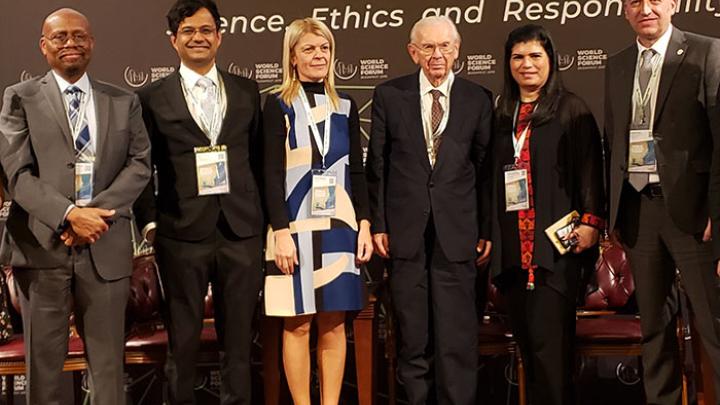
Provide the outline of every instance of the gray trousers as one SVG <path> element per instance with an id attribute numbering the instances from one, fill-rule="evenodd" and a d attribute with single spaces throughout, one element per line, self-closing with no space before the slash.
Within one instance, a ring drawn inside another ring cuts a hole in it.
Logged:
<path id="1" fill-rule="evenodd" d="M 126 397 L 124 389 L 124 316 L 129 293 L 129 277 L 111 281 L 103 280 L 95 271 L 88 248 L 75 248 L 65 267 L 48 269 L 14 269 L 14 275 L 19 293 L 22 310 L 28 383 L 26 396 L 28 405 L 59 405 L 63 387 L 61 375 L 67 353 L 69 333 L 69 315 L 74 312 L 78 331 L 84 342 L 90 377 L 91 403 L 95 405 L 126 405 Z"/>

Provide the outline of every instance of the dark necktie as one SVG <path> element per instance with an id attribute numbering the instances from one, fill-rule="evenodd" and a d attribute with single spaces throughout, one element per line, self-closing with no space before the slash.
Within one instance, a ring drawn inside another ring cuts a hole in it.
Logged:
<path id="1" fill-rule="evenodd" d="M 442 120 L 444 114 L 444 110 L 440 101 L 440 97 L 442 97 L 443 93 L 436 89 L 430 91 L 433 98 L 431 110 L 431 123 L 432 133 L 431 137 L 432 145 L 432 163 L 436 162 L 437 155 L 441 141 L 441 133 L 436 133 Z"/>
<path id="2" fill-rule="evenodd" d="M 656 52 L 651 48 L 644 50 L 641 54 L 641 62 L 638 73 L 639 89 L 641 94 L 645 96 L 652 74 L 652 59 Z M 635 129 L 649 129 L 649 120 L 651 120 L 651 103 L 648 98 L 645 103 L 635 97 Z M 649 173 L 630 173 L 628 177 L 628 181 L 637 191 L 641 191 L 649 182 Z"/>
<path id="3" fill-rule="evenodd" d="M 82 120 L 78 134 L 73 133 L 74 137 L 76 134 L 75 144 L 75 148 L 78 153 L 82 152 L 89 146 L 90 140 L 90 136 L 86 113 L 80 118 L 80 108 L 83 95 L 83 91 L 76 86 L 70 86 L 64 92 L 68 102 L 68 113 L 73 132 L 78 126 L 78 120 Z"/>

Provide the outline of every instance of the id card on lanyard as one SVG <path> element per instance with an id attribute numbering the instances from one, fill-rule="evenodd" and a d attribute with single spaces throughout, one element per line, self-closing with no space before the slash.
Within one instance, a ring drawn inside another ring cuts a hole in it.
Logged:
<path id="1" fill-rule="evenodd" d="M 657 163 L 653 133 L 655 105 L 656 101 L 654 89 L 658 88 L 662 62 L 659 54 L 655 54 L 653 58 L 652 72 L 644 93 L 640 90 L 640 80 L 639 73 L 641 60 L 636 68 L 635 73 L 633 91 L 633 109 L 632 126 L 629 132 L 628 157 L 628 173 L 653 173 L 657 171 Z"/>
<path id="2" fill-rule="evenodd" d="M 315 217 L 335 216 L 336 210 L 336 195 L 337 177 L 335 172 L 327 170 L 325 159 L 330 149 L 331 133 L 331 125 L 332 111 L 329 98 L 325 93 L 326 105 L 325 103 L 326 113 L 323 135 L 321 138 L 319 129 L 313 116 L 311 107 L 304 89 L 301 88 L 299 94 L 302 103 L 302 107 L 304 111 L 316 145 L 322 158 L 322 169 L 312 169 L 311 206 L 311 215 Z"/>
<path id="3" fill-rule="evenodd" d="M 95 156 L 91 148 L 92 139 L 84 145 L 82 150 L 76 151 L 74 171 L 74 181 L 75 195 L 74 204 L 79 207 L 87 206 L 91 201 L 93 197 L 94 169 Z M 93 96 L 91 89 L 86 96 L 82 96 L 75 125 L 70 122 L 74 142 L 82 131 L 89 102 L 89 98 Z"/>
<path id="4" fill-rule="evenodd" d="M 230 192 L 230 183 L 228 171 L 228 160 L 227 149 L 225 145 L 218 145 L 206 147 L 195 147 L 194 149 L 196 164 L 196 173 L 199 196 L 221 194 L 226 194 Z"/>
<path id="5" fill-rule="evenodd" d="M 527 169 L 519 167 L 518 163 L 522 149 L 526 140 L 530 127 L 530 122 L 524 129 L 519 139 L 516 139 L 515 135 L 519 108 L 519 103 L 514 114 L 513 125 L 513 129 L 511 135 L 513 141 L 514 151 L 514 163 L 503 167 L 504 175 L 505 198 L 506 212 L 525 210 L 530 208 L 528 185 L 528 176 Z"/>

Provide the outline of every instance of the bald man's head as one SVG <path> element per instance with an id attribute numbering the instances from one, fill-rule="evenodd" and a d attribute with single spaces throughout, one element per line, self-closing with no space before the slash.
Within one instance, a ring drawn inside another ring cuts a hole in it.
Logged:
<path id="1" fill-rule="evenodd" d="M 94 45 L 94 41 L 89 22 L 83 14 L 73 9 L 67 8 L 62 8 L 48 15 L 43 23 L 40 44 L 41 51 L 46 58 L 51 68 L 66 80 L 74 84 L 85 72 L 90 61 Z"/>

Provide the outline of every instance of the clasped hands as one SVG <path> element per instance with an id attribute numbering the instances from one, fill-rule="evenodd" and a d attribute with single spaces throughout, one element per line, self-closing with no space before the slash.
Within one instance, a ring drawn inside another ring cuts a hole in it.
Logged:
<path id="1" fill-rule="evenodd" d="M 95 243 L 109 228 L 111 222 L 111 218 L 115 215 L 115 210 L 109 210 L 100 208 L 86 207 L 73 207 L 67 215 L 66 220 L 68 225 L 60 236 L 60 238 L 66 246 L 77 246 L 91 244 Z"/>

